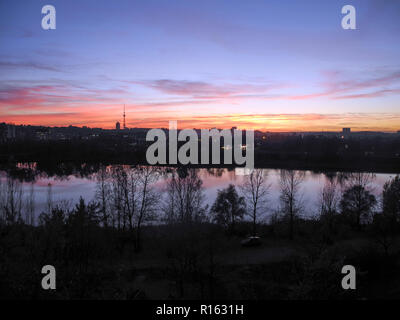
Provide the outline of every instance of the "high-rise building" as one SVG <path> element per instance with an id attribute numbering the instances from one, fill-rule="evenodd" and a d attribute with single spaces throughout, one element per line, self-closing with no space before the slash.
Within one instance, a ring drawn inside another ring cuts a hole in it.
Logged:
<path id="1" fill-rule="evenodd" d="M 350 135 L 351 131 L 351 128 L 343 128 L 342 131 L 343 135 Z"/>
<path id="2" fill-rule="evenodd" d="M 118 122 L 116 122 L 116 124 L 115 128 L 117 131 L 120 130 L 120 123 Z"/>

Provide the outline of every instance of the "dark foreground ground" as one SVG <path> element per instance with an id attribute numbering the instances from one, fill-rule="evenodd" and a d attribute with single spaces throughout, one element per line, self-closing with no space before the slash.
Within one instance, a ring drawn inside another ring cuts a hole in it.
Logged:
<path id="1" fill-rule="evenodd" d="M 133 232 L 101 227 L 92 224 L 81 217 L 67 223 L 54 216 L 44 226 L 36 227 L 19 224 L 0 227 L 0 299 L 255 299 L 385 299 L 400 298 L 400 243 L 398 237 L 392 234 L 388 237 L 368 226 L 356 231 L 338 223 L 327 239 L 322 221 L 297 221 L 295 239 L 290 242 L 286 236 L 287 228 L 284 222 L 260 227 L 259 233 L 262 238 L 262 246 L 246 248 L 239 245 L 251 227 L 245 223 L 239 224 L 234 232 L 227 232 L 218 226 L 210 224 L 181 224 L 145 227 L 142 236 L 142 248 L 138 252 Z M 48 264 L 54 265 L 57 271 L 57 291 L 46 291 L 41 289 L 41 267 Z M 347 264 L 355 265 L 357 272 L 357 290 L 343 290 L 341 286 L 341 268 Z"/>

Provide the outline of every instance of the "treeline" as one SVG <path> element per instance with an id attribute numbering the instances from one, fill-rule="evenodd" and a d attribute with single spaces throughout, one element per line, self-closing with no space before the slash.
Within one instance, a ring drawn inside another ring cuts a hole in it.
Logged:
<path id="1" fill-rule="evenodd" d="M 400 172 L 400 134 L 367 135 L 355 134 L 349 137 L 342 138 L 337 136 L 309 135 L 303 136 L 299 134 L 294 135 L 274 134 L 264 134 L 257 132 L 255 142 L 255 167 L 298 169 L 327 169 L 333 171 L 361 171 Z M 48 141 L 28 140 L 7 141 L 0 143 L 0 163 L 39 162 L 45 165 L 57 164 L 61 162 L 90 163 L 123 163 L 147 165 L 146 156 L 146 149 L 152 143 L 144 141 L 142 135 L 140 141 L 133 136 L 126 136 L 122 135 L 107 135 L 85 139 L 81 137 L 77 137 L 64 141 L 52 140 Z"/>
<path id="2" fill-rule="evenodd" d="M 303 136 L 301 134 L 293 135 L 286 135 L 272 134 L 269 138 L 256 141 L 255 160 L 256 165 L 261 167 L 276 168 L 305 169 L 313 169 L 315 170 L 322 169 L 334 171 L 365 171 L 400 172 L 400 134 L 395 134 L 377 135 L 365 133 L 353 133 L 349 136 L 344 137 L 336 136 L 313 135 Z"/>
<path id="3" fill-rule="evenodd" d="M 135 164 L 140 163 L 145 164 L 145 145 L 135 145 L 130 139 L 125 139 L 121 136 L 114 137 L 112 136 L 104 136 L 87 140 L 80 138 L 74 138 L 70 140 L 52 140 L 48 141 L 26 140 L 8 141 L 0 144 L 0 163 L 33 162 L 39 162 L 45 165 L 58 164 L 61 162 L 90 163 L 100 162 L 121 163 L 126 163 Z"/>

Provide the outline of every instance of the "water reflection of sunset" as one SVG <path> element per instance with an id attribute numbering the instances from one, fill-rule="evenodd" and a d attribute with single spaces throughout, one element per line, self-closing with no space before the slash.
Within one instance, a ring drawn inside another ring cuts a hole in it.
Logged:
<path id="1" fill-rule="evenodd" d="M 49 183 L 51 187 L 52 197 L 55 204 L 66 199 L 72 205 L 76 203 L 81 196 L 88 201 L 94 200 L 96 188 L 96 173 L 82 179 L 78 174 L 65 177 L 46 177 L 42 174 L 34 183 L 36 208 L 36 214 L 40 214 L 45 208 L 49 190 Z M 198 169 L 199 175 L 203 182 L 204 193 L 205 197 L 205 203 L 211 206 L 217 195 L 217 191 L 227 187 L 230 183 L 238 187 L 243 183 L 245 177 L 241 169 L 233 170 L 218 168 L 212 168 L 210 169 Z M 310 216 L 316 214 L 319 194 L 326 180 L 326 178 L 324 174 L 307 171 L 304 182 L 301 187 L 301 195 L 306 208 L 305 215 Z M 271 186 L 268 204 L 270 213 L 278 207 L 279 203 L 279 195 L 280 191 L 279 186 L 280 170 L 272 169 L 265 169 L 264 173 L 268 175 L 268 182 Z M 383 184 L 395 175 L 392 174 L 376 174 L 370 188 L 377 197 L 382 192 Z M 167 174 L 158 179 L 154 186 L 160 193 L 160 195 L 164 194 L 167 182 L 171 175 Z M 0 182 L 4 183 L 6 180 L 6 174 L 0 171 Z M 29 191 L 31 183 L 23 183 L 24 190 Z M 124 166 L 126 170 L 130 166 Z M 107 168 L 111 170 L 111 166 Z"/>

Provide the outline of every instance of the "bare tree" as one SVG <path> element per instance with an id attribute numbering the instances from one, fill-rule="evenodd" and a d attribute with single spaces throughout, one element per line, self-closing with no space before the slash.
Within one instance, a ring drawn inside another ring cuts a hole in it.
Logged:
<path id="1" fill-rule="evenodd" d="M 109 222 L 110 216 L 109 210 L 110 204 L 111 188 L 109 180 L 109 174 L 106 166 L 101 166 L 96 176 L 97 180 L 95 199 L 99 202 L 100 207 L 99 207 L 101 218 L 102 223 L 106 228 Z"/>
<path id="2" fill-rule="evenodd" d="M 137 213 L 135 217 L 136 225 L 136 249 L 141 251 L 141 228 L 143 223 L 147 221 L 152 220 L 159 201 L 159 197 L 158 193 L 154 188 L 154 183 L 158 181 L 159 175 L 157 168 L 147 166 L 143 167 L 140 167 L 136 169 L 138 177 L 139 190 L 138 195 L 138 208 Z"/>
<path id="3" fill-rule="evenodd" d="M 2 213 L 2 219 L 5 224 L 11 224 L 22 221 L 22 211 L 23 195 L 22 184 L 17 180 L 11 177 L 7 177 L 6 182 L 2 185 L 1 192 L 1 199 L 2 207 L 1 209 Z"/>
<path id="4" fill-rule="evenodd" d="M 338 205 L 340 198 L 339 192 L 336 181 L 332 179 L 328 179 L 325 183 L 321 191 L 320 196 L 320 215 L 323 216 L 328 215 L 330 216 L 336 213 Z"/>
<path id="5" fill-rule="evenodd" d="M 0 180 L 0 226 L 6 223 L 5 208 L 6 201 L 5 198 L 5 186 L 1 179 Z"/>
<path id="6" fill-rule="evenodd" d="M 125 214 L 124 219 L 127 219 L 128 226 L 130 231 L 133 231 L 135 227 L 135 220 L 137 213 L 139 205 L 140 191 L 140 178 L 138 170 L 129 168 L 126 173 L 126 178 L 127 178 L 122 186 L 123 194 L 123 198 L 125 210 Z"/>
<path id="7" fill-rule="evenodd" d="M 112 192 L 111 196 L 112 200 L 112 226 L 118 228 L 116 229 L 121 229 L 123 221 L 125 205 L 124 200 L 124 188 L 127 189 L 127 179 L 126 172 L 124 171 L 122 166 L 116 166 L 112 168 Z"/>
<path id="8" fill-rule="evenodd" d="M 295 218 L 301 213 L 302 207 L 299 194 L 301 184 L 304 180 L 305 172 L 290 170 L 281 170 L 280 181 L 280 186 L 281 196 L 280 194 L 281 209 L 289 222 L 289 237 L 292 241 L 294 234 L 294 226 Z"/>
<path id="9" fill-rule="evenodd" d="M 46 203 L 47 209 L 47 213 L 50 214 L 52 213 L 53 206 L 52 191 L 52 187 L 51 183 L 48 183 L 47 190 L 47 199 Z"/>
<path id="10" fill-rule="evenodd" d="M 26 202 L 26 207 L 25 222 L 30 225 L 34 225 L 35 223 L 35 204 L 34 183 L 32 182 L 30 186 L 29 193 Z"/>
<path id="11" fill-rule="evenodd" d="M 240 188 L 246 200 L 249 210 L 247 210 L 247 214 L 249 215 L 252 220 L 253 226 L 252 233 L 254 237 L 256 234 L 256 229 L 259 218 L 264 213 L 267 208 L 268 196 L 271 188 L 271 184 L 268 184 L 268 174 L 265 170 L 261 169 L 254 169 L 246 178 L 244 183 Z"/>
<path id="12" fill-rule="evenodd" d="M 320 220 L 322 223 L 322 227 L 323 235 L 325 242 L 332 243 L 332 237 L 334 230 L 335 215 L 337 214 L 340 197 L 338 185 L 340 183 L 335 179 L 330 179 L 328 178 L 325 183 L 320 193 L 319 204 L 320 216 Z"/>
<path id="13" fill-rule="evenodd" d="M 166 213 L 168 222 L 177 222 L 186 223 L 200 220 L 204 217 L 206 209 L 203 204 L 203 192 L 202 181 L 199 177 L 197 171 L 194 169 L 181 169 L 174 170 L 167 184 L 167 194 L 166 205 L 164 209 Z"/>
<path id="14" fill-rule="evenodd" d="M 158 179 L 159 175 L 157 168 L 148 166 L 139 167 L 117 166 L 112 169 L 111 186 L 107 187 L 109 184 L 99 184 L 99 195 L 100 201 L 102 204 L 104 193 L 107 198 L 108 189 L 110 189 L 112 202 L 112 224 L 119 229 L 128 229 L 134 235 L 136 251 L 141 249 L 141 229 L 144 223 L 153 219 L 160 198 L 153 186 Z M 104 199 L 106 203 L 109 201 Z"/>
<path id="15" fill-rule="evenodd" d="M 383 189 L 382 196 L 382 204 L 383 214 L 391 218 L 393 222 L 399 222 L 400 218 L 400 175 L 397 175 L 396 177 L 386 182 Z"/>

